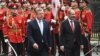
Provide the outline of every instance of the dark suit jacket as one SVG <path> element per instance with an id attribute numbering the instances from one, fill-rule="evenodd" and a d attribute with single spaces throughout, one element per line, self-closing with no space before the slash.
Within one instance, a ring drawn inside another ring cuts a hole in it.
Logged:
<path id="1" fill-rule="evenodd" d="M 82 39 L 81 35 L 80 26 L 78 21 L 74 21 L 74 27 L 75 25 L 74 33 L 72 30 L 70 26 L 70 24 L 68 20 L 68 19 L 64 21 L 63 21 L 61 25 L 60 32 L 60 43 L 61 47 L 63 44 L 65 47 L 69 47 L 70 48 L 74 46 L 74 43 L 77 43 L 78 45 L 82 44 L 82 40 L 81 37 Z"/>
<path id="2" fill-rule="evenodd" d="M 34 20 L 30 22 L 27 24 L 27 32 L 28 46 L 28 50 L 33 50 L 33 48 L 35 52 L 36 50 L 31 46 L 35 43 L 37 43 L 39 45 L 39 49 L 41 49 L 41 48 L 44 43 L 45 47 L 47 47 L 47 48 L 51 46 L 51 41 L 50 32 L 50 28 L 48 23 L 44 20 L 43 21 L 44 28 L 43 31 L 43 35 L 41 34 L 40 29 L 36 20 Z M 42 42 L 43 39 L 44 42 Z"/>

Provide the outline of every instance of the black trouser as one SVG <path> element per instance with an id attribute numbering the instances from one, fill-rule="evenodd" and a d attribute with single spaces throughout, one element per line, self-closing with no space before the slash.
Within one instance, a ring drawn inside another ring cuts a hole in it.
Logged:
<path id="1" fill-rule="evenodd" d="M 64 56 L 64 51 L 63 53 L 60 49 L 60 43 L 59 34 L 52 34 L 52 48 L 51 52 L 53 56 L 55 56 L 57 52 L 56 53 L 57 49 L 56 51 L 56 45 L 58 48 L 58 52 L 59 56 Z"/>
<path id="2" fill-rule="evenodd" d="M 49 56 L 49 54 L 48 49 L 44 43 L 43 43 L 41 47 L 40 46 L 38 51 L 34 51 L 34 49 L 32 49 L 28 51 L 26 52 L 28 52 L 28 56 Z"/>
<path id="3" fill-rule="evenodd" d="M 23 43 L 11 43 L 11 44 L 15 50 L 18 56 L 21 55 L 22 56 L 23 54 L 23 50 L 24 52 L 23 47 Z M 13 54 L 15 56 L 14 51 Z"/>
<path id="4" fill-rule="evenodd" d="M 80 56 L 80 47 L 76 42 L 73 47 L 65 47 L 65 56 Z"/>
<path id="5" fill-rule="evenodd" d="M 58 50 L 59 56 L 64 56 L 64 51 L 63 53 L 60 49 L 60 43 L 59 34 L 55 34 L 55 39 L 56 45 L 58 48 Z M 57 53 L 57 52 L 56 51 L 56 53 Z"/>
<path id="6" fill-rule="evenodd" d="M 84 48 L 83 50 L 84 54 L 85 54 L 90 51 L 91 48 L 90 41 L 89 42 L 90 38 L 89 36 L 87 37 L 86 37 L 83 35 L 82 35 Z M 90 53 L 85 56 L 92 56 L 92 55 L 91 51 Z"/>
<path id="7" fill-rule="evenodd" d="M 1 51 L 1 46 L 3 49 L 2 53 L 8 53 L 8 47 L 7 43 L 5 43 L 2 30 L 0 30 L 0 53 Z"/>

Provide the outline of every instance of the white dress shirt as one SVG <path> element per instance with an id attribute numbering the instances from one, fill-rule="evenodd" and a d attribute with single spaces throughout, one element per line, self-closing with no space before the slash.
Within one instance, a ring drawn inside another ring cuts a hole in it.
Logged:
<path id="1" fill-rule="evenodd" d="M 43 24 L 43 20 L 40 20 L 36 19 L 39 27 L 40 29 L 41 34 L 43 35 L 43 28 L 44 28 Z"/>
<path id="2" fill-rule="evenodd" d="M 36 19 L 37 22 L 40 29 L 41 35 L 43 35 L 43 31 L 44 25 L 43 24 L 43 20 L 40 20 Z M 44 43 L 44 40 L 42 38 L 42 43 Z"/>

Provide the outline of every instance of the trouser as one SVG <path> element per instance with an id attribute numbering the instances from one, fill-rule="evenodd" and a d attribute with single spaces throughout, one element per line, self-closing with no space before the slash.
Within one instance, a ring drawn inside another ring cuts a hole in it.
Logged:
<path id="1" fill-rule="evenodd" d="M 86 37 L 83 35 L 82 35 L 84 48 L 83 50 L 84 54 L 85 54 L 91 50 L 90 40 L 90 36 Z M 92 56 L 92 53 L 91 52 L 86 55 L 87 56 Z"/>
<path id="2" fill-rule="evenodd" d="M 65 47 L 65 51 L 63 52 L 65 52 L 65 56 L 80 56 L 80 47 L 76 42 L 73 47 Z"/>
<path id="3" fill-rule="evenodd" d="M 55 34 L 55 39 L 56 45 L 58 48 L 58 50 L 59 56 L 64 56 L 64 51 L 63 53 L 60 49 L 60 43 L 59 34 Z M 57 53 L 57 52 L 56 51 L 56 53 Z"/>
<path id="4" fill-rule="evenodd" d="M 11 43 L 11 44 L 15 50 L 18 56 L 23 56 L 23 50 L 24 52 L 23 48 L 24 49 L 23 47 L 23 43 Z M 15 56 L 15 53 L 13 51 L 13 56 Z"/>
<path id="5" fill-rule="evenodd" d="M 0 52 L 4 53 L 8 53 L 8 47 L 7 43 L 5 43 L 2 30 L 0 30 Z M 1 46 L 3 50 L 1 52 Z"/>
<path id="6" fill-rule="evenodd" d="M 60 42 L 59 35 L 60 34 L 55 34 L 53 38 L 53 46 L 52 49 L 53 47 L 52 51 L 54 56 L 57 52 L 56 53 L 56 48 L 57 50 L 56 45 L 58 48 L 58 56 L 64 56 L 64 51 L 63 53 L 60 49 L 60 44 L 59 40 Z M 54 51 L 55 51 L 55 52 L 54 53 Z"/>
<path id="7" fill-rule="evenodd" d="M 44 43 L 43 43 L 41 47 L 40 46 L 38 51 L 34 51 L 34 49 L 29 50 L 28 52 L 28 56 L 49 56 L 49 54 L 48 49 Z"/>

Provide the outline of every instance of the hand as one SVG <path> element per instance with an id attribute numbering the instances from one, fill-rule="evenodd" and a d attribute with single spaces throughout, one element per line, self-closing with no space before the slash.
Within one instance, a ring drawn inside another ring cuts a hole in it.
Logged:
<path id="1" fill-rule="evenodd" d="M 81 50 L 83 50 L 84 46 L 85 45 L 80 45 Z"/>
<path id="2" fill-rule="evenodd" d="M 85 33 L 85 37 L 88 37 L 88 33 Z"/>
<path id="3" fill-rule="evenodd" d="M 5 39 L 7 36 L 8 35 L 4 35 Z"/>
<path id="4" fill-rule="evenodd" d="M 60 46 L 61 51 L 65 52 L 64 51 L 64 46 Z"/>
<path id="5" fill-rule="evenodd" d="M 61 9 L 62 10 L 64 11 L 65 10 L 65 6 L 62 6 Z"/>
<path id="6" fill-rule="evenodd" d="M 53 31 L 53 27 L 51 25 L 50 30 Z"/>
<path id="7" fill-rule="evenodd" d="M 64 16 L 64 20 L 68 19 L 68 16 Z"/>
<path id="8" fill-rule="evenodd" d="M 8 39 L 3 40 L 7 43 L 8 41 Z"/>
<path id="9" fill-rule="evenodd" d="M 53 50 L 52 49 L 52 47 L 49 47 L 49 51 Z"/>
<path id="10" fill-rule="evenodd" d="M 52 23 L 56 23 L 56 20 L 54 19 L 51 20 Z"/>
<path id="11" fill-rule="evenodd" d="M 39 49 L 39 47 L 37 43 L 34 43 L 33 46 L 33 48 L 38 49 Z"/>

